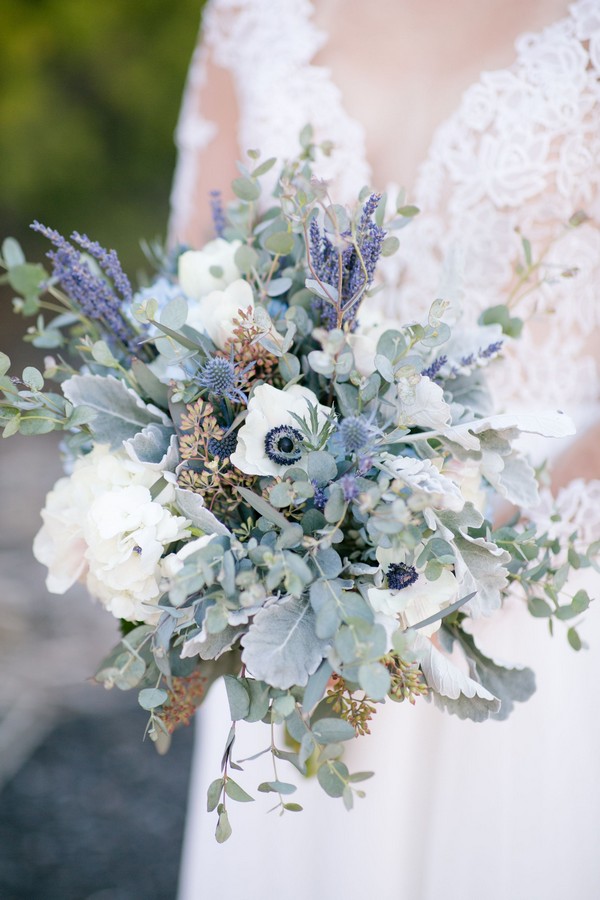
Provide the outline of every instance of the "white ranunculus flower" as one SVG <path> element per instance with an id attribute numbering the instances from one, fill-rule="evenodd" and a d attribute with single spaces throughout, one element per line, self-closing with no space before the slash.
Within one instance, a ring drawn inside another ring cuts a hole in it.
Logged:
<path id="1" fill-rule="evenodd" d="M 462 510 L 465 500 L 457 484 L 452 480 L 441 473 L 431 460 L 405 456 L 393 457 L 386 453 L 385 458 L 385 468 L 397 478 L 405 483 L 413 492 L 423 494 L 429 506 L 435 509 L 446 509 L 456 511 Z"/>
<path id="2" fill-rule="evenodd" d="M 294 385 L 283 391 L 265 383 L 255 388 L 248 405 L 248 415 L 238 433 L 237 448 L 230 458 L 231 463 L 246 474 L 278 476 L 287 467 L 292 465 L 300 459 L 302 452 L 302 436 L 292 412 L 305 419 L 309 413 L 309 404 L 317 407 L 320 425 L 324 425 L 331 409 L 319 404 L 316 395 L 305 387 Z"/>
<path id="3" fill-rule="evenodd" d="M 223 290 L 215 290 L 198 299 L 195 303 L 190 302 L 186 324 L 201 332 L 206 332 L 217 348 L 223 350 L 233 337 L 234 325 L 234 320 L 240 318 L 240 311 L 254 310 L 254 298 L 252 290 L 248 282 L 242 279 L 237 279 Z"/>
<path id="4" fill-rule="evenodd" d="M 48 567 L 47 587 L 51 593 L 63 593 L 78 580 L 86 584 L 90 592 L 116 617 L 137 621 L 152 621 L 157 617 L 153 609 L 160 595 L 161 560 L 167 545 L 188 536 L 188 519 L 172 514 L 166 506 L 174 497 L 174 487 L 170 484 L 154 501 L 149 490 L 161 473 L 131 459 L 122 451 L 112 452 L 105 446 L 97 446 L 87 455 L 77 460 L 69 477 L 61 478 L 49 494 L 42 515 L 44 524 L 34 540 L 34 556 Z"/>
<path id="5" fill-rule="evenodd" d="M 399 379 L 396 386 L 399 406 L 398 426 L 403 427 L 419 426 L 426 429 L 443 430 L 451 418 L 451 411 L 450 407 L 443 398 L 443 388 L 426 376 L 419 375 L 416 384 L 409 383 L 409 379 L 403 378 Z"/>
<path id="6" fill-rule="evenodd" d="M 392 330 L 400 330 L 402 326 L 400 321 L 387 316 L 383 311 L 369 307 L 365 304 L 360 310 L 358 326 L 355 332 L 348 334 L 347 340 L 353 352 L 356 370 L 364 377 L 369 377 L 375 370 L 375 359 L 378 341 L 385 331 Z"/>
<path id="7" fill-rule="evenodd" d="M 220 237 L 207 243 L 202 250 L 192 250 L 184 252 L 178 259 L 178 276 L 181 289 L 192 300 L 199 300 L 208 293 L 217 290 L 222 290 L 240 277 L 241 273 L 235 262 L 235 253 L 242 244 L 239 240 L 228 242 Z"/>
<path id="8" fill-rule="evenodd" d="M 445 475 L 457 484 L 466 502 L 471 502 L 480 513 L 485 514 L 488 497 L 483 487 L 482 470 L 481 462 L 472 459 L 460 460 L 454 458 L 447 462 L 444 468 Z"/>
<path id="9" fill-rule="evenodd" d="M 448 569 L 444 569 L 438 579 L 430 581 L 422 572 L 413 584 L 401 589 L 379 588 L 374 587 L 368 590 L 368 600 L 374 611 L 397 619 L 404 629 L 412 627 L 442 610 L 458 600 L 459 588 L 457 579 Z M 422 635 L 429 636 L 440 628 L 441 619 L 419 630 Z"/>
<path id="10" fill-rule="evenodd" d="M 217 536 L 214 534 L 206 534 L 186 543 L 174 554 L 170 554 L 162 560 L 162 573 L 165 578 L 170 579 L 174 578 L 183 567 L 186 559 L 193 553 L 201 549 L 211 542 Z"/>

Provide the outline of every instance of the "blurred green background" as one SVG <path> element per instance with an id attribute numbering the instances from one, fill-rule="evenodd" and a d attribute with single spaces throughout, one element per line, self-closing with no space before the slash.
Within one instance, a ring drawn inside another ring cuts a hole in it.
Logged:
<path id="1" fill-rule="evenodd" d="M 0 18 L 0 237 L 12 235 L 21 242 L 32 259 L 42 257 L 46 243 L 28 230 L 29 223 L 35 218 L 67 234 L 76 229 L 117 250 L 128 273 L 133 276 L 145 260 L 139 246 L 140 238 L 164 237 L 168 215 L 168 201 L 175 160 L 174 133 L 186 72 L 197 36 L 203 0 L 159 0 L 83 2 L 79 0 L 2 0 Z M 11 355 L 22 357 L 14 345 L 26 322 L 11 315 L 11 295 L 4 290 L 0 307 L 1 347 Z"/>

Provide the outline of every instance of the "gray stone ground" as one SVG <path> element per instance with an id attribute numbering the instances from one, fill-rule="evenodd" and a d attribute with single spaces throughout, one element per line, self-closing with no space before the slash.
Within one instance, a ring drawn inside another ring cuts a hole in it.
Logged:
<path id="1" fill-rule="evenodd" d="M 164 900 L 174 897 L 191 750 L 191 731 L 179 732 L 166 759 L 158 757 L 150 743 L 142 744 L 145 714 L 135 707 L 135 698 L 89 684 L 96 665 L 116 640 L 116 624 L 103 610 L 91 603 L 83 590 L 74 590 L 63 597 L 46 594 L 43 568 L 32 558 L 31 541 L 40 524 L 39 514 L 46 492 L 61 473 L 55 435 L 28 439 L 14 437 L 0 445 L 0 897 L 12 900 Z"/>

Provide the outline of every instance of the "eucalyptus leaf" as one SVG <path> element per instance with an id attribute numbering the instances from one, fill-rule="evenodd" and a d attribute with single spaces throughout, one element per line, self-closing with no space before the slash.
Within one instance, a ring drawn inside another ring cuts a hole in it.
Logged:
<path id="1" fill-rule="evenodd" d="M 234 261 L 236 266 L 242 274 L 249 274 L 252 270 L 252 269 L 257 267 L 259 259 L 257 252 L 253 248 L 246 244 L 242 244 L 235 252 Z"/>
<path id="2" fill-rule="evenodd" d="M 344 763 L 337 761 L 327 761 L 317 770 L 317 778 L 320 785 L 328 795 L 335 798 L 343 796 L 349 774 L 348 770 Z"/>
<path id="3" fill-rule="evenodd" d="M 348 722 L 343 719 L 333 718 L 324 718 L 318 720 L 312 727 L 313 734 L 319 743 L 325 744 L 342 742 L 353 739 L 356 735 L 354 727 Z"/>
<path id="4" fill-rule="evenodd" d="M 231 186 L 236 196 L 245 201 L 252 202 L 256 200 L 260 196 L 261 190 L 260 186 L 258 182 L 249 178 L 242 178 L 233 179 Z"/>
<path id="5" fill-rule="evenodd" d="M 160 407 L 164 408 L 168 408 L 168 386 L 162 383 L 147 365 L 135 357 L 131 364 L 132 372 L 138 384 L 141 389 L 142 395 Z"/>
<path id="6" fill-rule="evenodd" d="M 188 312 L 188 305 L 185 297 L 180 295 L 173 298 L 162 310 L 160 316 L 160 321 L 162 325 L 176 331 L 183 327 L 186 323 Z"/>
<path id="7" fill-rule="evenodd" d="M 216 839 L 218 843 L 224 843 L 232 835 L 232 831 L 227 812 L 223 806 L 219 814 L 215 835 Z"/>
<path id="8" fill-rule="evenodd" d="M 248 715 L 250 708 L 250 697 L 245 685 L 242 680 L 232 675 L 225 675 L 224 678 L 230 710 L 232 720 L 235 721 L 243 719 Z"/>
<path id="9" fill-rule="evenodd" d="M 225 794 L 233 800 L 239 802 L 253 802 L 254 798 L 249 795 L 239 784 L 230 778 L 228 778 L 225 783 Z"/>
<path id="10" fill-rule="evenodd" d="M 300 374 L 300 364 L 297 357 L 289 353 L 285 353 L 279 358 L 278 366 L 280 373 L 286 383 L 290 382 L 297 378 Z"/>
<path id="11" fill-rule="evenodd" d="M 288 520 L 265 500 L 261 496 L 246 488 L 238 486 L 236 489 L 243 499 L 262 516 L 284 530 L 289 524 Z"/>
<path id="12" fill-rule="evenodd" d="M 269 282 L 266 293 L 270 297 L 274 298 L 286 293 L 292 285 L 292 280 L 288 277 L 278 277 L 280 278 L 273 279 Z"/>
<path id="13" fill-rule="evenodd" d="M 141 707 L 146 710 L 152 710 L 164 704 L 168 700 L 168 695 L 166 691 L 158 688 L 147 688 L 140 691 L 138 697 L 138 702 Z"/>
<path id="14" fill-rule="evenodd" d="M 23 369 L 22 379 L 26 386 L 30 388 L 33 391 L 39 391 L 43 388 L 44 380 L 42 375 L 36 367 L 28 366 Z"/>
<path id="15" fill-rule="evenodd" d="M 276 255 L 285 256 L 289 254 L 293 250 L 294 242 L 294 237 L 291 232 L 281 231 L 270 235 L 265 239 L 264 244 L 265 248 Z"/>
<path id="16" fill-rule="evenodd" d="M 325 451 L 312 451 L 308 453 L 306 460 L 307 472 L 310 479 L 320 485 L 325 485 L 337 477 L 337 469 L 335 461 L 331 454 Z"/>
<path id="17" fill-rule="evenodd" d="M 277 781 L 262 782 L 258 787 L 258 791 L 265 793 L 271 792 L 288 795 L 294 793 L 297 789 L 294 784 Z"/>
<path id="18" fill-rule="evenodd" d="M 389 691 L 391 686 L 391 678 L 387 668 L 378 662 L 373 662 L 364 664 L 359 667 L 359 682 L 361 687 L 370 698 L 374 700 L 384 700 Z"/>
<path id="19" fill-rule="evenodd" d="M 207 811 L 211 812 L 217 808 L 224 785 L 224 778 L 220 778 L 213 781 L 210 785 L 207 792 Z"/>
<path id="20" fill-rule="evenodd" d="M 257 722 L 262 720 L 266 714 L 269 708 L 270 699 L 269 694 L 270 686 L 264 682 L 250 678 L 246 678 L 244 683 L 250 698 L 250 703 L 249 710 L 244 720 L 250 722 Z"/>
<path id="21" fill-rule="evenodd" d="M 2 257 L 7 268 L 9 269 L 23 264 L 27 261 L 18 241 L 11 237 L 7 237 L 2 243 Z"/>

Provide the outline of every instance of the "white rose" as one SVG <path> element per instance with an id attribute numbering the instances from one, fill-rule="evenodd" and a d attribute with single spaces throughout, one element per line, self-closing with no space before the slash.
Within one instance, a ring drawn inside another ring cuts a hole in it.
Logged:
<path id="1" fill-rule="evenodd" d="M 181 288 L 188 297 L 193 300 L 199 300 L 205 295 L 216 290 L 222 290 L 234 281 L 240 278 L 241 273 L 235 263 L 235 253 L 241 245 L 241 241 L 228 242 L 220 237 L 206 244 L 202 250 L 192 250 L 184 252 L 178 259 L 178 277 Z"/>
<path id="2" fill-rule="evenodd" d="M 320 426 L 324 426 L 327 417 L 331 410 L 319 404 L 316 395 L 308 389 L 295 384 L 285 391 L 279 390 L 267 384 L 262 384 L 255 389 L 248 405 L 248 415 L 238 433 L 237 448 L 230 458 L 231 463 L 246 474 L 277 476 L 287 467 L 298 461 L 302 454 L 302 435 L 298 428 L 298 422 L 293 418 L 292 413 L 304 418 L 309 414 L 309 403 L 317 407 Z"/>
<path id="3" fill-rule="evenodd" d="M 400 427 L 419 426 L 428 429 L 443 430 L 451 418 L 451 411 L 450 407 L 443 398 L 443 389 L 428 377 L 419 375 L 416 384 L 411 384 L 407 378 L 400 378 L 397 383 L 397 392 L 399 404 L 399 416 L 398 423 Z"/>
<path id="4" fill-rule="evenodd" d="M 187 324 L 200 332 L 206 332 L 217 348 L 223 350 L 234 335 L 234 319 L 240 319 L 240 311 L 254 310 L 254 298 L 252 290 L 248 282 L 239 279 L 234 281 L 224 290 L 215 290 L 202 297 L 195 303 L 190 303 L 188 309 Z"/>
<path id="5" fill-rule="evenodd" d="M 368 593 L 368 600 L 374 611 L 398 619 L 403 629 L 410 628 L 446 608 L 458 599 L 459 587 L 457 579 L 448 569 L 444 569 L 438 579 L 431 581 L 423 574 L 419 574 L 415 582 L 402 589 L 369 588 Z M 422 635 L 429 636 L 440 628 L 441 619 L 419 630 Z"/>

